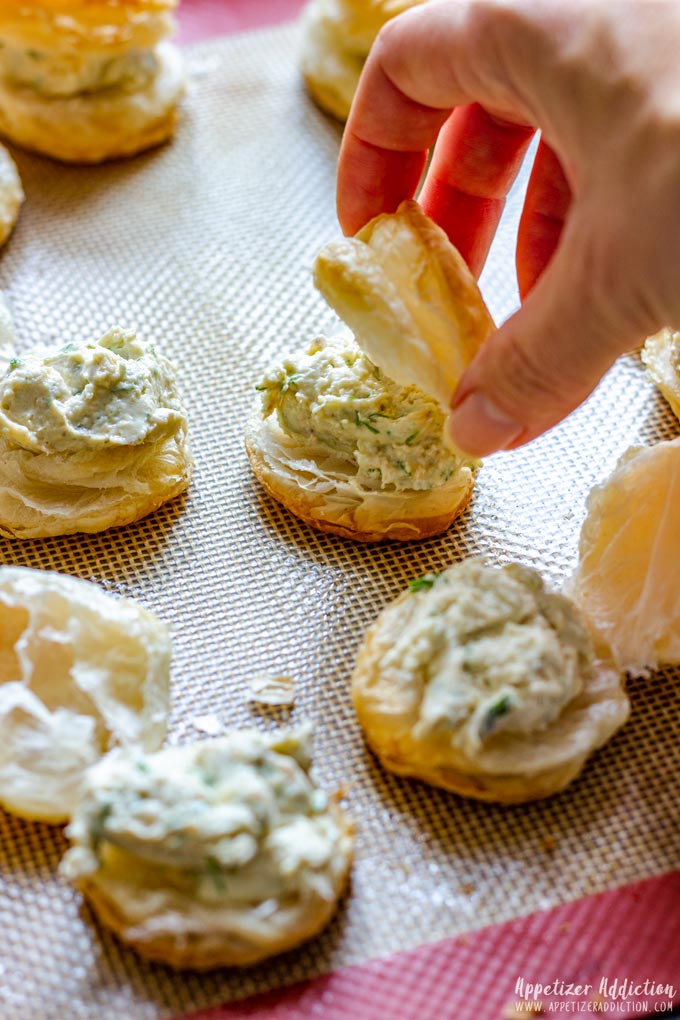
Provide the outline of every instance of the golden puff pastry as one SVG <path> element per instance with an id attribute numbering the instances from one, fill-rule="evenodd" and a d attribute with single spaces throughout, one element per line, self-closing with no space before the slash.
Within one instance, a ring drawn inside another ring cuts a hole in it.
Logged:
<path id="1" fill-rule="evenodd" d="M 0 131 L 18 145 L 65 162 L 96 163 L 134 154 L 167 140 L 174 131 L 177 103 L 184 89 L 184 70 L 179 50 L 164 40 L 174 27 L 172 12 L 178 0 L 34 0 L 19 4 L 0 0 Z"/>
<path id="2" fill-rule="evenodd" d="M 86 769 L 114 745 L 138 746 L 150 751 L 159 748 L 165 735 L 169 697 L 170 640 L 166 629 L 155 616 L 131 601 L 104 594 L 96 585 L 57 573 L 11 567 L 0 567 L 0 803 L 8 810 L 23 817 L 61 823 L 70 817 Z"/>
<path id="3" fill-rule="evenodd" d="M 137 340 L 134 334 L 115 328 L 95 343 L 76 343 L 13 357 L 0 377 L 0 535 L 24 539 L 103 530 L 128 524 L 146 515 L 187 489 L 192 470 L 186 415 L 176 389 L 174 367 L 152 346 Z"/>
<path id="4" fill-rule="evenodd" d="M 646 447 L 631 447 L 623 454 L 609 477 L 591 489 L 586 502 L 586 515 L 580 532 L 578 565 L 565 587 L 568 593 L 591 622 L 602 642 L 606 644 L 620 669 L 634 675 L 645 676 L 662 665 L 680 665 L 680 600 L 678 596 L 678 564 L 680 560 L 680 528 L 678 524 L 678 510 L 680 506 L 680 438 Z"/>
<path id="5" fill-rule="evenodd" d="M 362 352 L 350 335 L 317 338 L 311 345 L 271 369 L 258 386 L 261 396 L 246 425 L 246 448 L 255 474 L 266 490 L 293 513 L 318 530 L 361 541 L 422 539 L 444 531 L 469 502 L 477 463 L 449 449 L 443 442 L 444 416 L 434 400 L 413 386 L 401 386 L 388 377 Z"/>
<path id="6" fill-rule="evenodd" d="M 20 209 L 24 199 L 24 194 L 17 167 L 10 155 L 4 147 L 0 145 L 0 245 L 4 244 L 8 239 L 17 221 Z"/>
<path id="7" fill-rule="evenodd" d="M 343 811 L 310 778 L 309 730 L 267 736 L 252 729 L 151 754 L 113 752 L 88 772 L 81 799 L 67 832 L 72 844 L 61 865 L 62 873 L 81 888 L 103 923 L 143 955 L 181 969 L 251 964 L 292 947 L 312 937 L 328 923 L 346 883 L 353 851 L 352 827 Z"/>
<path id="8" fill-rule="evenodd" d="M 323 247 L 314 264 L 314 282 L 329 303 L 352 330 L 363 350 L 385 373 L 403 385 L 413 384 L 437 400 L 442 410 L 447 412 L 463 372 L 495 327 L 471 272 L 442 229 L 424 214 L 415 201 L 405 201 L 394 214 L 377 215 L 354 237 L 335 241 Z"/>
<path id="9" fill-rule="evenodd" d="M 386 768 L 477 799 L 510 803 L 532 800 L 559 792 L 578 775 L 589 755 L 608 740 L 628 717 L 629 706 L 618 669 L 595 651 L 585 619 L 565 596 L 546 592 L 538 573 L 515 564 L 496 569 L 471 558 L 439 574 L 422 577 L 383 611 L 369 631 L 358 655 L 352 681 L 352 699 L 367 740 Z"/>
<path id="10" fill-rule="evenodd" d="M 680 333 L 669 328 L 665 328 L 655 335 L 648 338 L 641 352 L 641 359 L 646 366 L 649 374 L 669 404 L 676 417 L 680 418 Z"/>
<path id="11" fill-rule="evenodd" d="M 426 0 L 311 0 L 303 14 L 303 38 L 301 58 L 302 73 L 310 94 L 320 107 L 342 121 L 347 118 L 365 60 L 375 39 L 383 25 L 402 12 Z"/>

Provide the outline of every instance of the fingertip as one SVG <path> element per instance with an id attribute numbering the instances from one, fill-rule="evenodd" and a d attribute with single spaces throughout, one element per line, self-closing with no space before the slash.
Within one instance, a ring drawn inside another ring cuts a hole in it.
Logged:
<path id="1" fill-rule="evenodd" d="M 518 442 L 525 430 L 523 425 L 505 412 L 489 397 L 481 391 L 472 391 L 466 395 L 462 401 L 453 408 L 447 421 L 446 428 L 450 443 L 459 449 L 472 456 L 480 458 L 507 448 L 512 444 Z"/>

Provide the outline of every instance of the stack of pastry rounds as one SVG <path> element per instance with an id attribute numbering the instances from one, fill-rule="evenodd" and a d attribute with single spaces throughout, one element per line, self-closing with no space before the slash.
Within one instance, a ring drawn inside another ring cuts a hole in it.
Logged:
<path id="1" fill-rule="evenodd" d="M 343 121 L 347 118 L 365 60 L 379 31 L 385 23 L 404 11 L 426 0 L 311 0 L 303 14 L 303 39 L 301 61 L 303 75 L 311 96 L 321 108 Z"/>
<path id="2" fill-rule="evenodd" d="M 65 162 L 90 163 L 131 155 L 163 142 L 173 134 L 177 104 L 184 87 L 184 74 L 180 52 L 165 40 L 174 27 L 172 14 L 178 0 L 21 0 L 0 0 L 0 132 L 18 145 Z"/>
<path id="3" fill-rule="evenodd" d="M 310 346 L 269 371 L 258 387 L 261 393 L 247 425 L 246 446 L 254 472 L 268 493 L 316 529 L 360 541 L 423 539 L 444 531 L 469 501 L 477 462 L 447 446 L 444 437 L 445 411 L 466 366 L 494 327 L 473 277 L 445 234 L 409 201 L 394 214 L 377 217 L 356 238 L 331 244 L 320 253 L 315 268 L 316 283 L 357 336 L 318 337 Z"/>
<path id="4" fill-rule="evenodd" d="M 176 389 L 174 366 L 154 348 L 121 329 L 113 329 L 96 343 L 73 343 L 12 358 L 0 378 L 0 535 L 15 538 L 37 538 L 81 532 L 95 532 L 132 523 L 187 489 L 192 469 L 186 414 Z"/>
<path id="5" fill-rule="evenodd" d="M 102 922 L 143 955 L 179 968 L 248 965 L 297 945 L 321 931 L 333 914 L 347 879 L 353 851 L 353 830 L 345 813 L 310 779 L 309 731 L 302 730 L 268 736 L 252 730 L 148 754 L 114 752 L 88 772 L 80 801 L 67 832 L 73 844 L 62 862 L 62 872 L 84 892 Z"/>
<path id="6" fill-rule="evenodd" d="M 159 748 L 165 735 L 169 702 L 170 640 L 165 626 L 152 614 L 129 600 L 104 594 L 96 585 L 56 573 L 12 567 L 0 567 L 0 803 L 8 810 L 23 817 L 61 823 L 71 816 L 85 771 L 114 745 L 135 746 L 151 751 Z"/>
<path id="7" fill-rule="evenodd" d="M 497 569 L 471 558 L 439 574 L 422 577 L 378 616 L 358 654 L 352 682 L 353 703 L 368 742 L 387 769 L 481 800 L 514 803 L 545 797 L 563 789 L 579 772 L 590 754 L 607 741 L 627 718 L 629 708 L 620 673 L 606 655 L 595 650 L 586 620 L 566 596 L 546 592 L 538 573 L 515 564 Z"/>

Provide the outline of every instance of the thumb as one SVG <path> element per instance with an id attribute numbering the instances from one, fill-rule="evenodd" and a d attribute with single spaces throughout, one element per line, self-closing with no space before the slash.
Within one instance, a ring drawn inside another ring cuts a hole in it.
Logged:
<path id="1" fill-rule="evenodd" d="M 631 307 L 636 289 L 620 276 L 620 258 L 606 263 L 604 272 L 593 271 L 594 259 L 573 241 L 572 221 L 565 230 L 554 257 L 519 311 L 512 316 L 483 346 L 462 378 L 453 400 L 447 430 L 456 447 L 480 458 L 499 450 L 515 448 L 539 436 L 574 410 L 591 392 L 619 355 L 631 349 L 662 324 L 648 322 Z"/>

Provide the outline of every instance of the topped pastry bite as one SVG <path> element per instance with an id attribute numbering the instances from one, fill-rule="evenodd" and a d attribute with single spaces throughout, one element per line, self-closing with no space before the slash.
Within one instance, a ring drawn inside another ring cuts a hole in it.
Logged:
<path id="1" fill-rule="evenodd" d="M 95 162 L 135 153 L 167 139 L 174 129 L 176 103 L 183 89 L 184 78 L 180 53 L 164 41 L 174 28 L 172 13 L 178 0 L 115 0 L 28 0 L 19 4 L 0 0 L 0 129 L 15 143 L 68 162 Z"/>
<path id="2" fill-rule="evenodd" d="M 107 595 L 94 584 L 58 573 L 14 567 L 0 567 L 0 804 L 17 815 L 60 823 L 70 818 L 85 771 L 107 751 L 118 745 L 134 745 L 149 751 L 158 749 L 165 735 L 169 700 L 170 640 L 165 626 L 150 612 L 130 600 Z"/>
<path id="3" fill-rule="evenodd" d="M 263 398 L 249 419 L 245 444 L 254 470 L 267 491 L 301 518 L 320 530 L 364 541 L 420 539 L 443 532 L 468 503 L 477 461 L 447 447 L 444 437 L 445 410 L 465 368 L 494 326 L 470 271 L 443 233 L 412 203 L 404 203 L 395 214 L 377 217 L 352 241 L 335 242 L 322 250 L 315 264 L 315 279 L 322 292 L 353 329 L 356 336 L 321 337 L 268 372 L 257 387 Z"/>
<path id="4" fill-rule="evenodd" d="M 311 0 L 304 11 L 302 20 L 303 36 L 301 59 L 303 75 L 312 98 L 325 110 L 340 120 L 347 118 L 365 60 L 376 37 L 383 25 L 400 13 L 426 0 Z"/>
<path id="5" fill-rule="evenodd" d="M 386 767 L 398 773 L 417 777 L 467 796 L 510 803 L 543 797 L 563 789 L 580 771 L 587 757 L 626 721 L 629 706 L 617 669 L 595 650 L 585 618 L 566 596 L 547 592 L 537 572 L 514 564 L 500 568 L 489 567 L 478 559 L 468 559 L 443 572 L 418 579 L 376 619 L 358 654 L 352 684 L 353 702 L 368 741 Z"/>
<path id="6" fill-rule="evenodd" d="M 366 541 L 423 538 L 445 529 L 469 499 L 476 462 L 448 450 L 443 441 L 444 416 L 436 402 L 414 386 L 401 386 L 389 378 L 364 354 L 350 335 L 316 338 L 308 348 L 288 358 L 268 372 L 259 384 L 261 404 L 250 417 L 246 441 L 253 469 L 267 491 L 303 520 L 320 530 Z"/>
<path id="7" fill-rule="evenodd" d="M 186 414 L 176 389 L 174 366 L 151 345 L 139 341 L 133 333 L 114 328 L 97 342 L 70 343 L 60 348 L 35 351 L 12 358 L 0 380 L 0 535 L 27 538 L 87 531 L 92 532 L 133 522 L 183 491 L 188 486 L 191 470 Z"/>
<path id="8" fill-rule="evenodd" d="M 316 934 L 329 921 L 347 879 L 353 848 L 352 828 L 342 810 L 310 779 L 310 734 L 308 728 L 269 737 L 252 729 L 151 754 L 114 752 L 88 772 L 81 799 L 67 833 L 73 845 L 62 862 L 62 872 L 82 889 L 103 922 L 143 954 L 178 967 L 208 967 L 249 964 L 292 947 Z"/>

